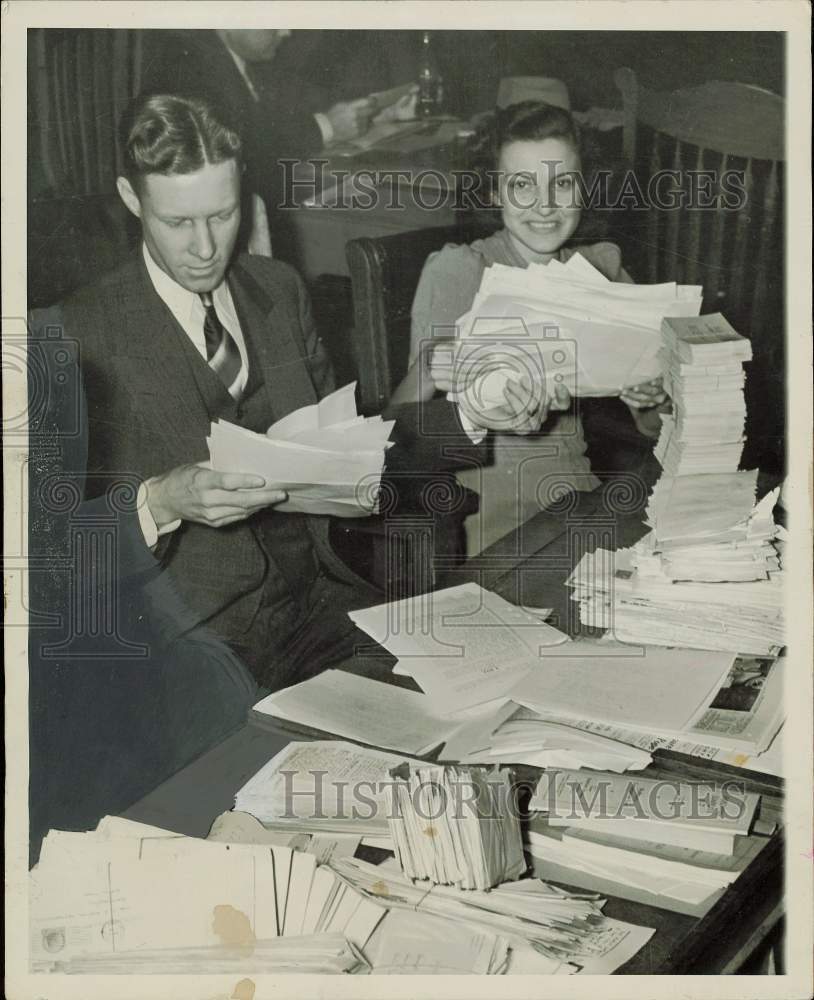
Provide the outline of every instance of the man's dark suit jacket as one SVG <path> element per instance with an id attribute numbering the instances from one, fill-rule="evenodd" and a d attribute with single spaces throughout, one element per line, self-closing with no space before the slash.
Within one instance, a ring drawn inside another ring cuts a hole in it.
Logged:
<path id="1" fill-rule="evenodd" d="M 283 592 L 301 585 L 291 574 L 304 568 L 346 603 L 330 609 L 328 628 L 348 628 L 348 602 L 374 603 L 377 597 L 342 564 L 328 544 L 326 519 L 271 512 L 223 530 L 188 524 L 161 538 L 154 554 L 144 543 L 134 503 L 139 480 L 206 456 L 210 415 L 238 419 L 238 410 L 156 293 L 139 254 L 54 310 L 32 318 L 30 389 L 31 436 L 30 487 L 30 798 L 33 859 L 47 827 L 90 828 L 107 812 L 119 812 L 241 723 L 256 696 L 244 649 L 232 639 L 261 599 L 261 579 L 271 572 L 280 602 L 268 610 L 288 627 Z M 246 394 L 258 429 L 334 388 L 330 368 L 314 331 L 302 282 L 288 266 L 268 259 L 240 257 L 228 275 L 253 367 Z M 481 449 L 467 448 L 451 407 L 442 400 L 419 411 L 409 407 L 398 412 L 388 464 L 397 470 L 397 487 L 415 472 L 447 466 L 445 451 L 451 441 L 464 462 L 477 461 Z M 298 646 L 285 663 L 296 681 L 298 671 L 320 669 L 308 644 Z M 381 664 L 359 662 L 353 669 L 374 674 Z M 76 377 L 76 345 L 85 385 Z M 269 523 L 276 524 L 283 535 L 264 534 Z M 265 649 L 253 651 L 262 665 Z"/>
<path id="2" fill-rule="evenodd" d="M 231 398 L 153 288 L 140 254 L 124 265 L 72 297 L 62 308 L 66 334 L 78 340 L 88 411 L 88 497 L 93 497 L 95 483 L 114 472 L 142 481 L 180 465 L 208 459 L 207 437 L 212 419 L 226 419 L 262 433 L 276 420 L 335 389 L 331 368 L 313 323 L 302 279 L 285 264 L 267 258 L 240 256 L 227 277 L 249 354 L 249 382 L 240 405 Z M 271 508 L 248 520 L 217 529 L 185 521 L 177 531 L 161 536 L 154 555 L 161 563 L 163 586 L 168 577 L 188 611 L 179 618 L 177 610 L 165 626 L 168 638 L 204 623 L 238 650 L 254 668 L 273 657 L 268 636 L 296 628 L 294 604 L 308 603 L 308 589 L 321 575 L 370 600 L 371 589 L 335 555 L 328 540 L 328 518 L 274 512 Z M 419 411 L 412 406 L 399 412 L 388 464 L 402 475 L 433 471 L 446 464 L 443 447 L 460 429 L 451 406 L 442 400 Z M 257 627 L 260 614 L 268 614 L 271 631 Z M 430 436 L 418 425 L 426 419 L 433 421 Z M 464 462 L 482 450 L 471 448 Z"/>
<path id="3" fill-rule="evenodd" d="M 62 307 L 66 331 L 79 341 L 89 424 L 88 474 L 91 494 L 96 476 L 118 472 L 142 481 L 183 464 L 208 459 L 206 439 L 212 419 L 221 418 L 264 432 L 271 423 L 295 409 L 313 403 L 334 388 L 332 372 L 312 322 L 306 294 L 299 277 L 284 264 L 264 258 L 241 257 L 230 269 L 229 283 L 247 346 L 250 374 L 243 402 L 234 402 L 155 291 L 140 256 L 75 295 Z M 274 564 L 290 589 L 301 590 L 318 569 L 352 585 L 360 582 L 330 550 L 327 519 L 269 511 L 218 530 L 185 521 L 177 531 L 161 537 L 155 553 L 189 609 L 188 619 L 167 625 L 181 631 L 206 621 L 230 641 L 248 632 L 265 597 L 264 581 Z"/>

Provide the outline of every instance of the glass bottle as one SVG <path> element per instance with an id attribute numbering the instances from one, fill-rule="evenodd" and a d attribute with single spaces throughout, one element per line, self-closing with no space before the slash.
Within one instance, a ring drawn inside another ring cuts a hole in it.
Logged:
<path id="1" fill-rule="evenodd" d="M 431 117 L 439 113 L 443 94 L 443 81 L 433 54 L 431 43 L 431 34 L 428 30 L 423 35 L 418 75 L 418 82 L 419 88 L 416 111 L 418 117 Z"/>

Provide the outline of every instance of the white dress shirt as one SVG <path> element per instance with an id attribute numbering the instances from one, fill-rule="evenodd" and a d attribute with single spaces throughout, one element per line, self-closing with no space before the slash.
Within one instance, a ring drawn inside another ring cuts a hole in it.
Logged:
<path id="1" fill-rule="evenodd" d="M 205 309 L 199 295 L 184 288 L 157 265 L 144 243 L 142 249 L 143 257 L 148 274 L 156 292 L 169 309 L 203 359 L 207 359 L 204 332 Z M 240 392 L 244 391 L 248 378 L 248 358 L 245 342 L 228 285 L 224 280 L 211 294 L 219 319 L 235 340 L 241 357 L 241 370 L 238 377 L 237 386 Z M 147 497 L 151 480 L 147 480 L 140 488 L 137 500 L 137 506 L 141 528 L 148 546 L 153 549 L 159 536 L 175 530 L 181 524 L 179 519 L 158 528 L 149 509 Z"/>

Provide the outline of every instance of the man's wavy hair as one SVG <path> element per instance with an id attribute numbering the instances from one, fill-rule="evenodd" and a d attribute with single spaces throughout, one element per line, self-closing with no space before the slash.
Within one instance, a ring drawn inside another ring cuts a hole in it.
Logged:
<path id="1" fill-rule="evenodd" d="M 134 190 L 140 194 L 144 177 L 149 174 L 176 175 L 196 172 L 208 164 L 216 165 L 234 158 L 242 169 L 242 142 L 239 133 L 223 122 L 206 102 L 198 99 L 169 94 L 155 94 L 138 97 L 130 104 L 121 121 L 121 136 L 124 153 L 124 173 Z"/>

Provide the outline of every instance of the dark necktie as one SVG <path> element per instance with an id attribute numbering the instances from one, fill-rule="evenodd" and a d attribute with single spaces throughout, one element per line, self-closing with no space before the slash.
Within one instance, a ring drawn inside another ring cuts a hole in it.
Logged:
<path id="1" fill-rule="evenodd" d="M 204 325 L 203 329 L 208 363 L 218 376 L 232 396 L 237 399 L 240 393 L 236 383 L 242 367 L 242 363 L 239 350 L 233 337 L 220 321 L 210 294 L 201 292 L 200 296 L 205 312 Z"/>

